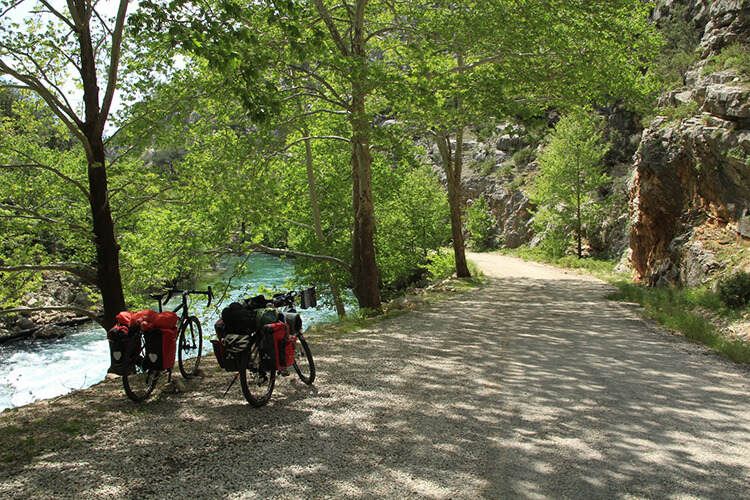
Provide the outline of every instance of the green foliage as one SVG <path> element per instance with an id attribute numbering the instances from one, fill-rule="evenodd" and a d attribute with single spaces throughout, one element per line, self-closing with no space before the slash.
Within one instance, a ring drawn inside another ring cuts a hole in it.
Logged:
<path id="1" fill-rule="evenodd" d="M 86 171 L 80 168 L 83 152 L 71 139 L 69 131 L 47 112 L 42 102 L 25 94 L 18 96 L 12 107 L 12 117 L 1 119 L 0 124 L 0 180 L 0 261 L 6 266 L 29 264 L 44 265 L 60 261 L 93 263 L 94 253 L 88 222 L 90 218 L 88 202 L 82 190 L 87 186 Z M 26 272 L 22 273 L 1 273 L 0 286 L 0 308 L 17 306 L 23 294 L 36 289 L 41 281 L 41 273 Z"/>
<path id="2" fill-rule="evenodd" d="M 553 259 L 561 259 L 567 254 L 572 242 L 572 235 L 566 226 L 550 225 L 543 227 L 540 222 L 534 226 L 542 230 L 542 238 L 539 244 L 538 248 L 544 252 L 544 254 Z"/>
<path id="3" fill-rule="evenodd" d="M 717 285 L 717 292 L 720 299 L 727 307 L 735 309 L 746 307 L 750 301 L 750 274 L 744 271 L 740 271 L 720 280 Z"/>
<path id="4" fill-rule="evenodd" d="M 429 254 L 427 268 L 429 275 L 435 280 L 443 279 L 451 277 L 456 272 L 455 257 L 453 250 L 446 248 L 442 248 Z"/>
<path id="5" fill-rule="evenodd" d="M 513 155 L 512 160 L 514 165 L 519 166 L 524 166 L 534 160 L 534 152 L 532 148 L 528 147 L 518 151 Z"/>
<path id="6" fill-rule="evenodd" d="M 603 143 L 603 120 L 586 108 L 578 108 L 563 116 L 549 137 L 547 145 L 538 158 L 540 171 L 529 194 L 530 200 L 537 206 L 534 226 L 537 232 L 543 235 L 552 254 L 559 256 L 573 236 L 577 244 L 578 256 L 581 257 L 581 246 L 587 232 L 595 228 L 600 220 L 605 201 L 599 199 L 598 190 L 611 181 L 604 171 L 603 159 L 610 146 Z"/>
<path id="7" fill-rule="evenodd" d="M 426 166 L 405 169 L 392 166 L 379 174 L 375 172 L 374 177 L 380 187 L 377 194 L 376 214 L 378 223 L 376 238 L 376 248 L 379 267 L 382 281 L 386 284 L 408 279 L 426 264 L 431 251 L 441 248 L 450 238 L 449 214 L 446 196 L 434 173 Z M 387 180 L 380 175 L 387 174 Z"/>
<path id="8" fill-rule="evenodd" d="M 724 47 L 719 54 L 711 56 L 706 60 L 706 64 L 704 68 L 704 72 L 709 73 L 725 70 L 733 70 L 746 79 L 750 77 L 750 51 L 747 45 L 736 43 L 731 45 Z"/>
<path id="9" fill-rule="evenodd" d="M 669 106 L 659 109 L 659 114 L 666 117 L 671 121 L 681 121 L 694 116 L 698 113 L 699 106 L 697 102 L 693 101 L 691 101 L 684 103 L 680 103 L 675 106 Z"/>
<path id="10" fill-rule="evenodd" d="M 484 196 L 480 196 L 471 203 L 466 211 L 466 220 L 465 227 L 469 235 L 467 239 L 469 243 L 475 250 L 481 251 L 490 250 L 493 246 L 493 235 L 495 231 L 496 220 L 490 211 Z"/>
<path id="11" fill-rule="evenodd" d="M 675 2 L 672 6 L 669 16 L 659 21 L 658 28 L 663 40 L 660 52 L 660 56 L 653 69 L 662 81 L 662 90 L 683 86 L 684 81 L 684 75 L 699 59 L 698 47 L 700 42 L 700 32 L 696 26 L 690 14 L 688 6 Z"/>

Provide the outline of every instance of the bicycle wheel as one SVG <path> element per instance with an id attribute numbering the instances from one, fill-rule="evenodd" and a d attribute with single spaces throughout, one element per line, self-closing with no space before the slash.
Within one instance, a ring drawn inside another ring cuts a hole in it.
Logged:
<path id="1" fill-rule="evenodd" d="M 161 374 L 161 370 L 143 367 L 146 359 L 145 340 L 142 333 L 137 333 L 129 342 L 125 352 L 125 359 L 129 361 L 122 377 L 124 389 L 127 396 L 132 400 L 136 402 L 141 402 L 147 399 L 153 391 Z"/>
<path id="2" fill-rule="evenodd" d="M 178 361 L 180 372 L 184 378 L 189 379 L 193 377 L 197 374 L 201 358 L 203 341 L 201 324 L 197 317 L 191 316 L 186 319 L 180 326 L 178 342 Z"/>
<path id="3" fill-rule="evenodd" d="M 265 371 L 260 369 L 260 356 L 259 341 L 253 341 L 250 346 L 242 355 L 240 359 L 240 367 L 239 372 L 240 378 L 240 382 L 245 399 L 254 407 L 261 407 L 268 403 L 272 394 L 275 384 L 276 370 Z"/>
<path id="4" fill-rule="evenodd" d="M 293 365 L 295 370 L 299 377 L 305 384 L 310 385 L 314 382 L 316 374 L 313 358 L 308 344 L 300 332 L 297 336 L 297 342 L 295 346 L 295 360 Z"/>

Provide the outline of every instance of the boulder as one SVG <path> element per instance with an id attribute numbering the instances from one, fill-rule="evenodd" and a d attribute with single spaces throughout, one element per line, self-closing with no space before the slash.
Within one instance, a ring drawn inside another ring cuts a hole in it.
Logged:
<path id="1" fill-rule="evenodd" d="M 43 327 L 34 333 L 32 337 L 39 339 L 54 339 L 61 338 L 65 337 L 66 333 L 64 329 L 58 326 L 54 325 L 48 325 Z"/>

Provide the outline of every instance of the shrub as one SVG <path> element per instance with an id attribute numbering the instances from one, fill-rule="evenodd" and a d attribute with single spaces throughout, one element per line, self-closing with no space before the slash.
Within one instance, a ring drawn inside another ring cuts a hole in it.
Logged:
<path id="1" fill-rule="evenodd" d="M 750 53 L 747 46 L 738 43 L 725 47 L 718 55 L 712 56 L 707 60 L 704 72 L 711 73 L 724 70 L 734 70 L 746 77 L 750 76 Z"/>
<path id="2" fill-rule="evenodd" d="M 729 308 L 740 308 L 746 306 L 750 301 L 750 274 L 744 271 L 740 271 L 719 281 L 717 287 L 717 292 L 722 302 Z"/>
<path id="3" fill-rule="evenodd" d="M 469 234 L 468 241 L 474 249 L 481 251 L 490 249 L 493 245 L 492 236 L 496 222 L 495 218 L 490 212 L 484 197 L 480 196 L 468 207 L 467 214 L 466 229 Z"/>
<path id="4" fill-rule="evenodd" d="M 456 270 L 454 252 L 450 249 L 441 249 L 430 254 L 427 269 L 432 279 L 437 280 L 451 277 Z"/>
<path id="5" fill-rule="evenodd" d="M 513 163 L 517 166 L 523 166 L 533 161 L 534 157 L 534 151 L 529 147 L 517 151 L 512 157 Z"/>

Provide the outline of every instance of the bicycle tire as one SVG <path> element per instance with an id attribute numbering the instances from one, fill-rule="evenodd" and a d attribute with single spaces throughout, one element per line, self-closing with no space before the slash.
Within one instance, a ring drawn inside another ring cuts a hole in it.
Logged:
<path id="1" fill-rule="evenodd" d="M 180 326 L 177 348 L 179 369 L 182 376 L 186 379 L 190 379 L 197 375 L 200 363 L 202 352 L 203 337 L 201 324 L 197 317 L 190 315 Z"/>
<path id="2" fill-rule="evenodd" d="M 146 400 L 152 393 L 156 386 L 162 371 L 157 369 L 147 368 L 143 366 L 146 359 L 145 340 L 142 333 L 138 333 L 131 338 L 125 352 L 125 359 L 129 361 L 122 375 L 123 386 L 126 394 L 132 401 L 141 402 Z"/>
<path id="3" fill-rule="evenodd" d="M 254 407 L 258 408 L 267 404 L 270 399 L 274 389 L 275 384 L 276 370 L 265 371 L 260 369 L 260 342 L 257 340 L 250 344 L 249 348 L 243 353 L 240 359 L 240 367 L 239 372 L 241 385 L 243 394 L 248 403 Z"/>
<path id="4" fill-rule="evenodd" d="M 314 382 L 316 375 L 315 365 L 313 359 L 308 343 L 300 332 L 297 336 L 297 342 L 295 345 L 295 360 L 293 366 L 300 379 L 306 384 L 310 385 Z"/>

